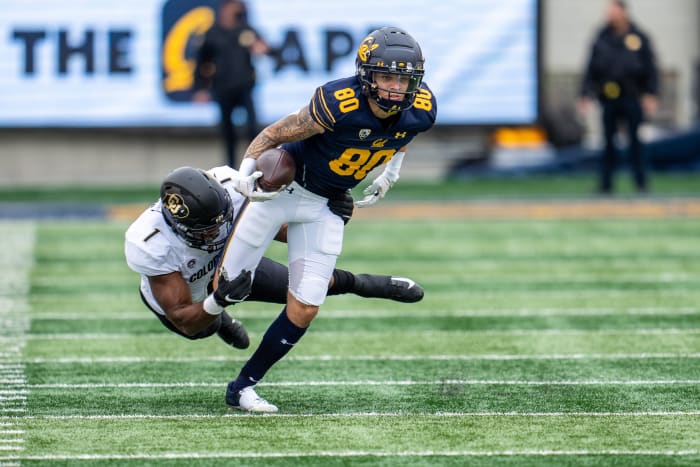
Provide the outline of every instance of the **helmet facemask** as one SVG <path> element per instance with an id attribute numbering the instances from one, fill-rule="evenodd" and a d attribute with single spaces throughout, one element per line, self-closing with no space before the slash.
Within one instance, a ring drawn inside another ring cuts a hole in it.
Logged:
<path id="1" fill-rule="evenodd" d="M 190 247 L 209 252 L 220 251 L 225 245 L 233 226 L 233 204 L 227 191 L 214 179 L 202 170 L 185 167 L 176 170 L 168 176 L 161 186 L 161 210 L 166 221 L 176 235 Z"/>
<path id="2" fill-rule="evenodd" d="M 415 96 L 422 80 L 423 75 L 423 71 L 412 69 L 412 64 L 408 63 L 404 70 L 399 71 L 396 67 L 394 62 L 391 67 L 383 67 L 367 65 L 360 68 L 358 74 L 363 86 L 363 92 L 376 103 L 379 108 L 387 112 L 393 113 L 410 109 L 413 105 Z M 407 76 L 409 80 L 407 89 L 404 91 L 383 88 L 376 82 L 375 73 L 384 73 L 392 75 Z M 397 100 L 386 98 L 380 96 L 380 91 L 393 95 L 403 95 L 403 99 Z"/>
<path id="3" fill-rule="evenodd" d="M 224 247 L 232 229 L 233 221 L 233 211 L 229 203 L 228 212 L 220 214 L 217 218 L 213 219 L 211 224 L 205 225 L 198 224 L 191 226 L 176 220 L 172 224 L 168 223 L 179 238 L 180 237 L 189 247 L 211 252 L 219 251 Z"/>
<path id="4" fill-rule="evenodd" d="M 376 103 L 379 108 L 390 113 L 394 113 L 406 110 L 412 107 L 424 74 L 424 59 L 419 45 L 411 36 L 401 29 L 393 27 L 385 27 L 373 32 L 363 40 L 358 50 L 356 61 L 356 75 L 362 86 L 363 94 Z M 376 73 L 404 76 L 408 77 L 408 85 L 406 91 L 400 91 L 382 88 L 377 82 Z M 402 100 L 394 100 L 380 96 L 380 91 L 385 92 L 389 95 L 404 95 Z"/>

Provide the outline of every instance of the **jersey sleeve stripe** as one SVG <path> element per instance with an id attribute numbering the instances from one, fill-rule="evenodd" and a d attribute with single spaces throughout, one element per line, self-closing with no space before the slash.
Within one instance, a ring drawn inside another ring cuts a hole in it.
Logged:
<path id="1" fill-rule="evenodd" d="M 332 131 L 332 128 L 324 122 L 324 121 L 319 115 L 316 106 L 316 100 L 314 99 L 313 98 L 310 105 L 311 109 L 311 115 L 315 122 L 322 126 L 323 127 L 327 130 Z"/>
<path id="2" fill-rule="evenodd" d="M 311 114 L 315 121 L 329 131 L 333 131 L 335 121 L 324 100 L 323 91 L 322 87 L 318 87 L 311 101 Z"/>
<path id="3" fill-rule="evenodd" d="M 319 94 L 321 103 L 324 111 L 332 123 L 335 125 L 336 121 L 334 117 L 325 100 L 325 98 L 321 88 L 319 88 Z"/>

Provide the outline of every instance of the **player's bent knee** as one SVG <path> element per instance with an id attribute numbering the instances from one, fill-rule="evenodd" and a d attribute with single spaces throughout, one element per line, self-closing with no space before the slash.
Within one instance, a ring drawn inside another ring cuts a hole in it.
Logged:
<path id="1" fill-rule="evenodd" d="M 289 286 L 289 291 L 292 296 L 302 304 L 311 305 L 318 307 L 323 304 L 328 291 L 328 286 L 334 265 L 334 261 L 332 264 L 324 265 L 323 269 L 330 270 L 328 274 L 323 271 L 309 271 L 304 261 L 297 261 L 290 263 L 289 269 L 290 273 Z"/>
<path id="2" fill-rule="evenodd" d="M 290 291 L 288 298 L 287 305 L 287 315 L 290 321 L 297 326 L 304 328 L 308 327 L 317 314 L 319 309 L 318 305 L 313 305 L 304 303 L 295 298 Z"/>

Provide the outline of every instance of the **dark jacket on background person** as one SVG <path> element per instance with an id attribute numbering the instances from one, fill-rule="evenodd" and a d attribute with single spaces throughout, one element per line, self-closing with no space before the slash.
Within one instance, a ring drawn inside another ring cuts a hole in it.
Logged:
<path id="1" fill-rule="evenodd" d="M 231 29 L 215 24 L 206 33 L 197 57 L 197 66 L 195 76 L 195 89 L 210 89 L 216 95 L 222 95 L 235 89 L 246 88 L 252 88 L 255 83 L 255 71 L 250 50 L 250 45 L 261 36 L 250 25 L 244 24 Z M 206 67 L 211 65 L 215 66 L 212 70 Z"/>
<path id="2" fill-rule="evenodd" d="M 648 36 L 632 22 L 629 31 L 623 35 L 617 34 L 611 26 L 602 27 L 593 44 L 591 54 L 582 84 L 580 94 L 584 96 L 596 96 L 600 99 L 615 99 L 621 96 L 632 96 L 637 97 L 643 94 L 658 95 L 658 74 L 655 61 L 655 57 Z"/>

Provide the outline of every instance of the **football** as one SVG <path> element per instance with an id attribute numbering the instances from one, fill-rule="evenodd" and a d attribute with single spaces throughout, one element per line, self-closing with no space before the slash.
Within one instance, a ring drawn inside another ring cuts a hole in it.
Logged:
<path id="1" fill-rule="evenodd" d="M 256 170 L 261 171 L 263 175 L 258 179 L 258 183 L 261 189 L 268 192 L 280 190 L 284 186 L 288 186 L 294 180 L 296 169 L 295 162 L 291 154 L 285 150 L 280 148 L 273 148 L 265 151 L 257 158 L 256 165 Z"/>

